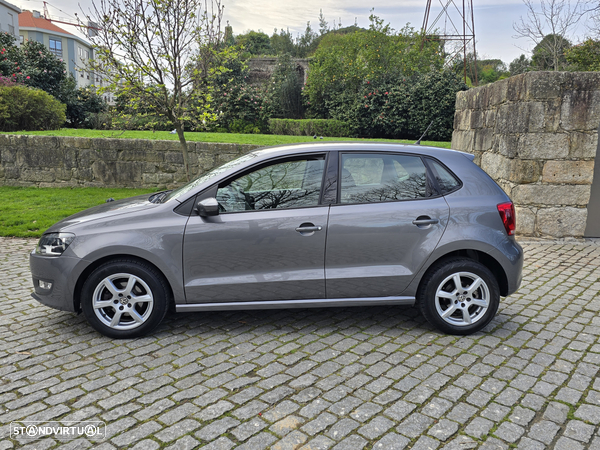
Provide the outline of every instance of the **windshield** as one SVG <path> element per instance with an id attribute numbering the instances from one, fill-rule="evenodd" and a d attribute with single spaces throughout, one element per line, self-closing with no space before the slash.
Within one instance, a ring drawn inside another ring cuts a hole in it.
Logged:
<path id="1" fill-rule="evenodd" d="M 173 199 L 176 199 L 194 189 L 198 186 L 216 176 L 244 162 L 256 157 L 255 153 L 251 152 L 204 173 L 199 176 L 185 185 L 177 189 L 170 192 L 162 198 L 162 202 L 164 203 Z"/>

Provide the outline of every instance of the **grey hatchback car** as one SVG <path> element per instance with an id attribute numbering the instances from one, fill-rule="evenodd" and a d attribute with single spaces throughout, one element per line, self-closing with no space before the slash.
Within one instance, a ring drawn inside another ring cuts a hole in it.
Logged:
<path id="1" fill-rule="evenodd" d="M 433 326 L 450 334 L 469 334 L 483 329 L 495 316 L 501 298 L 516 291 L 522 279 L 523 251 L 515 239 L 515 214 L 513 204 L 503 190 L 473 162 L 473 155 L 450 150 L 418 146 L 353 143 L 320 143 L 276 147 L 251 152 L 204 174 L 178 189 L 102 204 L 65 219 L 48 229 L 29 258 L 36 299 L 48 307 L 83 313 L 91 326 L 110 338 L 130 338 L 148 334 L 160 324 L 170 307 L 180 312 L 250 309 L 300 308 L 333 306 L 416 305 Z"/>

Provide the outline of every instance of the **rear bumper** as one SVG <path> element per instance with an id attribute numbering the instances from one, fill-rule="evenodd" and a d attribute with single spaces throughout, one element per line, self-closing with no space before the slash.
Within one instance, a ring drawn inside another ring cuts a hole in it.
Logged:
<path id="1" fill-rule="evenodd" d="M 502 294 L 506 296 L 510 295 L 517 291 L 521 284 L 523 276 L 522 273 L 524 261 L 524 253 L 522 248 L 514 238 L 508 238 L 499 249 L 489 254 L 500 263 L 505 273 L 507 281 L 507 292 Z"/>

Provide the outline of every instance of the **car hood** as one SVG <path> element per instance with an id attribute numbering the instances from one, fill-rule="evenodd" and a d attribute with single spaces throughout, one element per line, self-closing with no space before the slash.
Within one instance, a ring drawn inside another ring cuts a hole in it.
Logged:
<path id="1" fill-rule="evenodd" d="M 159 207 L 160 204 L 152 203 L 148 200 L 151 194 L 144 194 L 139 196 L 128 198 L 121 200 L 105 203 L 85 210 L 68 217 L 50 227 L 46 232 L 56 232 L 65 230 L 75 225 L 100 219 L 104 219 L 127 213 L 133 213 L 147 209 Z"/>

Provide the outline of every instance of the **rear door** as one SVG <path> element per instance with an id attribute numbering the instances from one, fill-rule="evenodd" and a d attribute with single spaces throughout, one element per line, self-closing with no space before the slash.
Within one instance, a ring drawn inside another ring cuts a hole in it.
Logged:
<path id="1" fill-rule="evenodd" d="M 419 155 L 387 153 L 361 153 L 349 152 L 340 154 L 339 169 L 339 184 L 337 201 L 330 209 L 325 263 L 327 298 L 385 297 L 401 295 L 441 238 L 448 220 L 449 208 L 443 197 L 439 195 L 423 160 Z"/>

